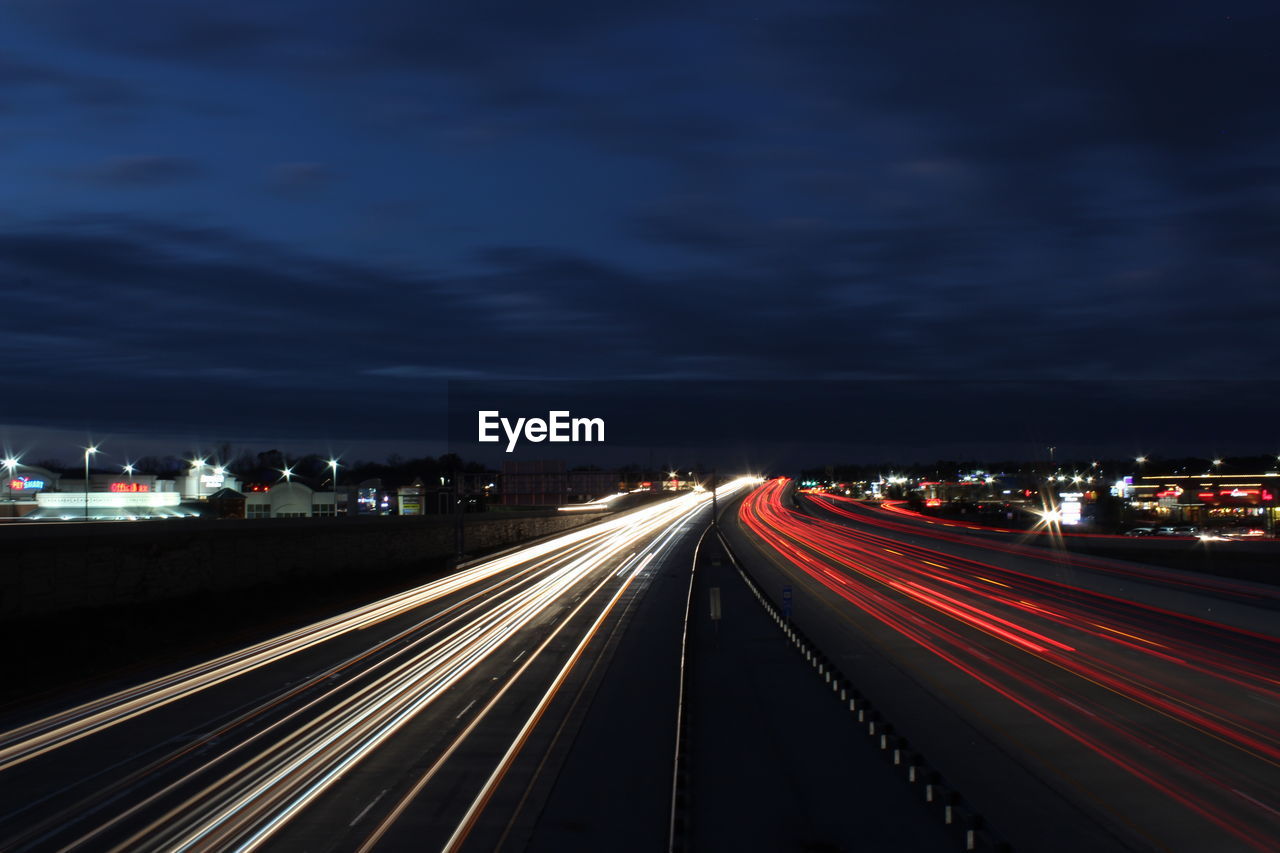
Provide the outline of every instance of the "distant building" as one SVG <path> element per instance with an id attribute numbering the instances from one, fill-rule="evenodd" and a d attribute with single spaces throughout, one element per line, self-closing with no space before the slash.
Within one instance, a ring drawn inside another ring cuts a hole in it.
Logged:
<path id="1" fill-rule="evenodd" d="M 621 481 L 619 473 L 615 471 L 582 470 L 568 471 L 563 460 L 513 461 L 504 464 L 500 482 L 502 506 L 560 506 L 570 502 L 583 502 L 618 493 Z"/>
<path id="2" fill-rule="evenodd" d="M 17 464 L 2 471 L 4 477 L 0 491 L 0 517 L 17 517 L 30 515 L 38 509 L 37 496 L 46 491 L 57 491 L 61 475 L 44 468 L 27 465 Z"/>
<path id="3" fill-rule="evenodd" d="M 509 461 L 504 463 L 501 480 L 502 498 L 501 503 L 505 506 L 559 506 L 565 503 L 568 492 L 568 483 L 565 463 L 561 460 L 543 461 Z"/>
<path id="4" fill-rule="evenodd" d="M 1262 474 L 1151 475 L 1135 477 L 1132 485 L 1128 489 L 1131 507 L 1163 521 L 1201 525 L 1209 527 L 1255 526 L 1273 533 L 1280 516 L 1280 474 L 1271 472 Z"/>
<path id="5" fill-rule="evenodd" d="M 221 465 L 212 465 L 200 460 L 192 463 L 187 471 L 175 479 L 176 486 L 184 501 L 203 501 L 221 489 L 226 488 L 241 491 L 241 482 Z"/>
<path id="6" fill-rule="evenodd" d="M 245 494 L 230 488 L 223 488 L 207 497 L 207 516 L 215 518 L 237 518 L 242 519 L 246 517 L 247 498 Z"/>
<path id="7" fill-rule="evenodd" d="M 251 490 L 245 493 L 245 518 L 250 519 L 271 518 L 336 517 L 335 492 L 319 492 L 300 482 L 289 481 L 274 484 L 264 491 Z"/>

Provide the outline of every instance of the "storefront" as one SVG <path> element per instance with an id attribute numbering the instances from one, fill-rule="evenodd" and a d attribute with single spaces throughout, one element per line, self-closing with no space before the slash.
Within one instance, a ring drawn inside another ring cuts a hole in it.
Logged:
<path id="1" fill-rule="evenodd" d="M 195 510 L 181 506 L 180 494 L 174 490 L 162 491 L 79 491 L 43 492 L 37 496 L 38 509 L 29 516 L 34 519 L 83 520 L 133 520 L 187 517 L 198 515 Z"/>
<path id="2" fill-rule="evenodd" d="M 275 518 L 336 517 L 335 492 L 317 492 L 305 484 L 297 482 L 276 483 L 265 491 L 250 490 L 245 493 L 245 518 L 250 519 Z"/>
<path id="3" fill-rule="evenodd" d="M 1280 474 L 1232 475 L 1157 475 L 1137 477 L 1131 489 L 1131 507 L 1163 521 L 1176 524 L 1191 524 L 1209 528 L 1255 527 L 1273 534 L 1280 511 L 1276 498 L 1280 492 Z"/>

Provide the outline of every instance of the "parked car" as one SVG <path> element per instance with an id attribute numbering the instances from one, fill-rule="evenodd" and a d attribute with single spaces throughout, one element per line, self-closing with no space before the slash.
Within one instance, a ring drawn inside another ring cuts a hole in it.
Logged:
<path id="1" fill-rule="evenodd" d="M 1172 525 L 1163 525 L 1155 529 L 1155 534 L 1161 536 L 1172 536 L 1181 535 L 1176 532 L 1178 528 Z"/>
<path id="2" fill-rule="evenodd" d="M 1126 531 L 1125 535 L 1130 536 L 1151 536 L 1155 534 L 1154 528 L 1149 527 L 1136 527 Z"/>
<path id="3" fill-rule="evenodd" d="M 1182 525 L 1174 528 L 1174 536 L 1197 537 L 1200 532 L 1196 526 L 1192 525 Z"/>

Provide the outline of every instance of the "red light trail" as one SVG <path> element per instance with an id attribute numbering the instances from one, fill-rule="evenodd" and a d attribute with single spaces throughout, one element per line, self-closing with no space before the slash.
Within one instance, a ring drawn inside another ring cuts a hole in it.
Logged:
<path id="1" fill-rule="evenodd" d="M 1035 563 L 1057 569 L 1061 555 L 943 531 L 925 530 L 851 507 L 852 502 L 813 502 L 859 525 L 825 520 L 784 506 L 785 481 L 771 481 L 744 500 L 739 519 L 759 540 L 856 610 L 931 652 L 938 661 L 966 673 L 991 691 L 1087 750 L 1094 766 L 1100 758 L 1177 804 L 1177 813 L 1197 815 L 1225 843 L 1261 850 L 1280 850 L 1280 813 L 1262 804 L 1280 802 L 1280 668 L 1280 643 L 1273 637 L 1074 586 L 1035 574 Z M 996 552 L 992 559 L 1032 566 L 1024 571 L 916 545 L 873 532 L 874 528 L 929 536 L 941 543 L 976 546 Z M 1149 840 L 1169 831 L 1145 818 L 1121 815 Z M 1067 558 L 1089 568 L 1117 572 L 1104 562 Z M 1190 585 L 1201 589 L 1225 582 L 1210 578 Z"/>

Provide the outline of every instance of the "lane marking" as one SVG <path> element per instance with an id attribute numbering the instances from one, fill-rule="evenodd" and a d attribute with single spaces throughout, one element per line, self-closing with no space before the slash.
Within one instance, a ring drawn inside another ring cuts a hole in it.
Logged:
<path id="1" fill-rule="evenodd" d="M 464 715 L 476 704 L 477 700 L 473 699 L 460 713 L 455 716 L 455 719 L 460 719 Z"/>
<path id="2" fill-rule="evenodd" d="M 371 802 L 367 804 L 363 810 L 349 823 L 349 827 L 353 827 L 357 823 L 377 804 L 389 789 L 383 789 Z"/>

